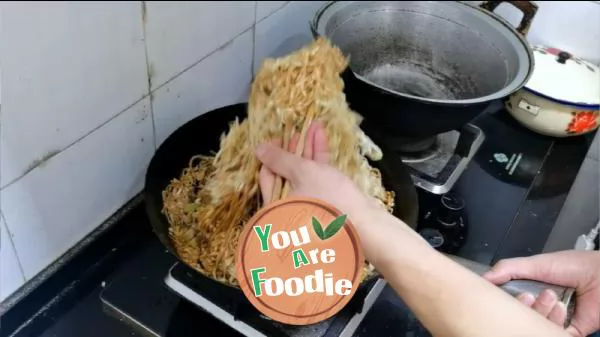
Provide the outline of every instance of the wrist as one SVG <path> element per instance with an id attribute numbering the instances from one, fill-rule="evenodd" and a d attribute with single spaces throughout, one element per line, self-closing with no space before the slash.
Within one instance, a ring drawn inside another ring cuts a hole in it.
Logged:
<path id="1" fill-rule="evenodd" d="M 366 198 L 352 205 L 347 205 L 347 213 L 348 217 L 357 230 L 360 230 L 366 227 L 371 226 L 373 222 L 376 218 L 380 218 L 383 214 L 388 213 L 373 200 Z"/>

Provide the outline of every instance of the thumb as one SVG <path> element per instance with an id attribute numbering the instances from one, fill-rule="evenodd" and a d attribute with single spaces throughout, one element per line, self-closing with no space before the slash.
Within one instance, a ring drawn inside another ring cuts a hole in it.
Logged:
<path id="1" fill-rule="evenodd" d="M 583 279 L 581 264 L 573 261 L 581 261 L 581 252 L 573 251 L 540 254 L 527 257 L 521 257 L 501 260 L 487 273 L 483 277 L 496 284 L 504 283 L 510 280 L 517 279 L 526 279 L 540 281 L 561 286 L 576 288 L 580 285 Z"/>
<path id="2" fill-rule="evenodd" d="M 488 272 L 483 275 L 484 278 L 495 284 L 502 284 L 514 279 L 521 279 L 540 280 L 541 276 L 540 274 L 539 265 L 532 263 L 531 259 L 525 258 L 510 258 L 512 259 L 501 260 L 491 268 Z"/>
<path id="3" fill-rule="evenodd" d="M 260 162 L 264 165 L 272 172 L 294 183 L 297 177 L 298 170 L 303 163 L 303 159 L 272 144 L 266 143 L 258 146 L 255 153 Z"/>

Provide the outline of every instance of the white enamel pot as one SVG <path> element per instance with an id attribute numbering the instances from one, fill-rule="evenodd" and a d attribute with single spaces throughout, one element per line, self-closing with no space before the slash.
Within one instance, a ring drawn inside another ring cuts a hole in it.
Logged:
<path id="1" fill-rule="evenodd" d="M 524 87 L 506 99 L 505 105 L 510 114 L 523 125 L 531 130 L 544 135 L 556 137 L 564 137 L 580 135 L 594 131 L 600 125 L 600 67 L 575 57 L 569 53 L 555 48 L 548 48 L 537 46 L 533 48 L 535 66 L 532 75 Z"/>

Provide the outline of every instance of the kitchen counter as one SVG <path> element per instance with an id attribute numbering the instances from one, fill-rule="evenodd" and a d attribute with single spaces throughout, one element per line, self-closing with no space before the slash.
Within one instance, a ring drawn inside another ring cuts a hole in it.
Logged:
<path id="1" fill-rule="evenodd" d="M 175 260 L 164 248 L 152 233 L 145 213 L 143 201 L 138 197 L 126 206 L 126 215 L 107 230 L 97 234 L 97 238 L 66 264 L 2 316 L 0 336 L 30 337 L 85 337 L 164 336 L 240 336 L 235 332 L 211 316 L 170 292 L 163 284 L 164 272 Z M 144 332 L 124 322 L 132 319 L 123 317 L 103 304 L 100 296 L 105 287 L 121 277 L 136 277 L 140 291 L 122 294 L 123 302 L 144 307 L 144 321 L 151 322 L 153 332 Z M 376 316 L 379 320 L 387 312 L 390 317 L 388 326 L 358 327 L 357 336 L 388 335 L 398 335 L 398 331 L 413 331 L 412 336 L 420 336 L 416 331 L 416 320 L 408 310 L 405 315 L 411 319 L 399 321 L 396 315 L 391 315 L 390 308 L 398 308 L 401 304 L 399 298 L 394 299 L 393 291 L 389 287 L 384 290 L 385 300 L 378 301 L 365 319 L 365 323 Z M 561 163 L 561 154 L 575 145 L 568 140 L 555 142 L 554 149 L 545 162 L 555 165 L 575 165 L 572 163 Z M 553 227 L 563 203 L 567 197 L 566 193 L 552 205 L 557 208 L 551 216 L 537 218 L 541 225 Z M 532 233 L 523 233 L 522 237 L 507 237 L 512 248 L 503 250 L 507 255 L 524 250 L 515 244 Z M 577 143 L 589 147 L 592 137 L 588 141 Z M 535 203 L 531 203 L 529 212 L 535 211 Z M 542 246 L 529 253 L 542 252 Z M 518 230 L 511 230 L 513 236 L 517 234 Z M 569 198 L 577 197 L 570 194 Z M 575 180 L 575 175 L 569 179 Z"/>

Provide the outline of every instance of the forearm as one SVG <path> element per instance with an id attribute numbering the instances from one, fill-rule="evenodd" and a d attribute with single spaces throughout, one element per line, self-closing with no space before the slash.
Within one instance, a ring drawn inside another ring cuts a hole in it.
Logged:
<path id="1" fill-rule="evenodd" d="M 437 336 L 503 336 L 565 336 L 563 331 L 501 290 L 434 250 L 417 234 L 394 217 L 384 212 L 370 211 L 358 216 L 356 225 L 367 258 L 385 278 L 430 332 Z"/>

